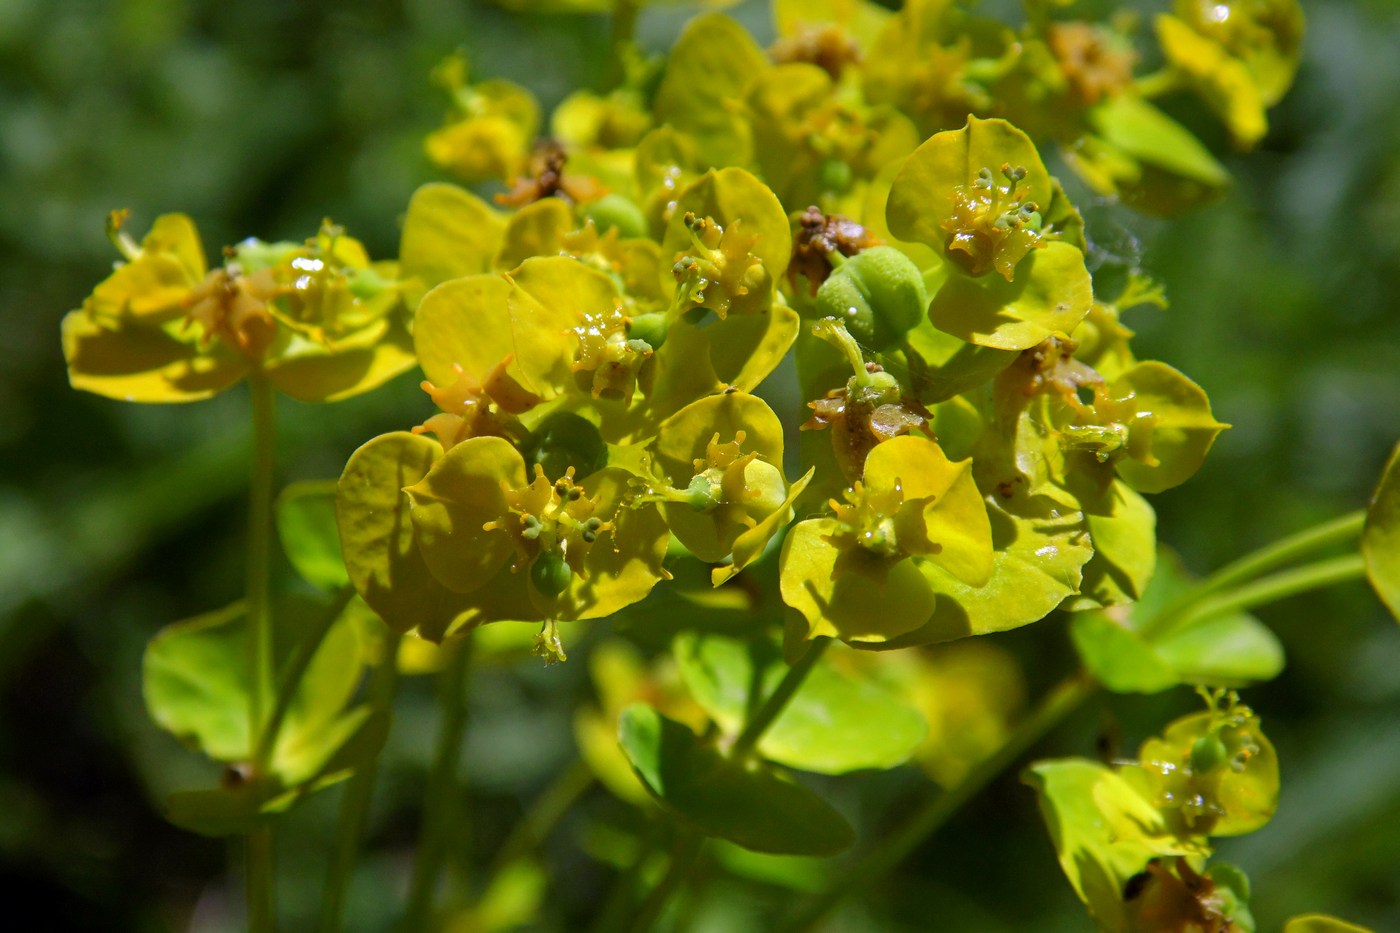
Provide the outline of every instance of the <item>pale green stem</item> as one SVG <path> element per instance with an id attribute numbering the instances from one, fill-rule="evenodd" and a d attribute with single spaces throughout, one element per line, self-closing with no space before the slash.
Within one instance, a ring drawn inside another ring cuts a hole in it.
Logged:
<path id="1" fill-rule="evenodd" d="M 306 671 L 328 632 L 355 594 L 354 588 L 348 585 L 337 592 L 332 602 L 317 619 L 314 630 L 297 646 L 279 681 L 273 707 L 262 732 L 255 755 L 257 761 L 269 761 L 274 750 L 281 728 Z"/>
<path id="2" fill-rule="evenodd" d="M 463 839 L 459 818 L 462 811 L 456 800 L 459 790 L 457 768 L 467 716 L 465 689 L 471 651 L 471 639 L 468 635 L 452 654 L 440 676 L 440 700 L 441 719 L 437 750 L 429 776 L 417 857 L 402 928 L 409 933 L 429 930 L 439 880 L 450 841 Z"/>
<path id="3" fill-rule="evenodd" d="M 787 933 L 811 930 L 848 896 L 871 885 L 901 862 L 920 844 L 945 824 L 952 815 L 1006 769 L 1015 763 L 1027 749 L 1068 716 L 1095 692 L 1097 684 L 1081 671 L 1062 682 L 1048 693 L 1034 711 L 1024 719 L 993 754 L 975 765 L 959 783 L 925 801 L 890 834 L 884 837 L 859 861 L 841 871 L 834 883 L 780 928 Z"/>
<path id="4" fill-rule="evenodd" d="M 247 661 L 251 680 L 249 694 L 249 736 L 261 736 L 273 695 L 273 638 L 269 591 L 271 554 L 275 457 L 275 418 L 273 388 L 269 380 L 258 371 L 248 377 L 252 405 L 253 437 L 247 564 L 246 602 L 247 620 Z M 261 773 L 267 763 L 265 758 L 254 758 L 254 773 Z"/>
<path id="5" fill-rule="evenodd" d="M 674 843 L 665 875 L 643 902 L 634 916 L 629 929 L 632 933 L 646 933 L 660 916 L 671 896 L 683 886 L 703 847 L 704 837 L 697 831 L 687 827 L 681 829 Z"/>
<path id="6" fill-rule="evenodd" d="M 629 48 L 634 43 L 639 7 L 637 0 L 614 0 L 609 55 L 609 88 L 620 86 L 626 77 L 624 56 Z"/>
<path id="7" fill-rule="evenodd" d="M 275 458 L 275 416 L 273 388 L 266 376 L 255 370 L 248 378 L 252 412 L 252 453 L 245 604 L 247 615 L 246 663 L 249 676 L 249 742 L 258 744 L 251 763 L 254 776 L 261 777 L 266 768 L 268 751 L 260 741 L 273 693 L 273 636 L 270 603 L 270 576 Z M 249 832 L 246 849 L 247 861 L 246 872 L 249 933 L 271 933 L 275 928 L 275 881 L 273 832 L 269 826 Z"/>
<path id="8" fill-rule="evenodd" d="M 1276 602 L 1294 595 L 1348 581 L 1362 579 L 1365 575 L 1365 563 L 1362 555 L 1354 554 L 1324 560 L 1283 571 L 1243 585 L 1219 595 L 1196 601 L 1187 609 L 1168 619 L 1161 631 L 1185 626 L 1196 620 Z"/>
<path id="9" fill-rule="evenodd" d="M 731 748 L 731 755 L 736 758 L 742 758 L 754 749 L 764 733 L 781 713 L 822 655 L 832 640 L 825 636 L 818 636 L 809 643 L 806 651 L 788 671 L 774 691 L 752 715 Z"/>
<path id="10" fill-rule="evenodd" d="M 1166 95 L 1176 90 L 1182 86 L 1182 79 L 1178 72 L 1170 68 L 1165 68 L 1155 72 L 1142 76 L 1134 80 L 1132 87 L 1141 97 L 1149 99 Z"/>
<path id="11" fill-rule="evenodd" d="M 249 933 L 271 933 L 276 929 L 274 892 L 275 888 L 274 859 L 273 854 L 274 838 L 270 825 L 252 829 L 245 838 L 247 919 Z"/>
<path id="12" fill-rule="evenodd" d="M 541 844 L 577 800 L 593 785 L 594 776 L 582 760 L 578 760 L 562 771 L 534 802 L 523 818 L 517 823 L 493 860 L 492 876 Z"/>
<path id="13" fill-rule="evenodd" d="M 1192 608 L 1220 592 L 1318 550 L 1347 541 L 1360 535 L 1365 523 L 1365 510 L 1358 510 L 1304 530 L 1267 545 L 1231 563 L 1209 575 L 1165 607 L 1140 630 L 1143 637 L 1149 637 L 1174 626 L 1176 619 L 1191 612 Z"/>
<path id="14" fill-rule="evenodd" d="M 335 843 L 331 858 L 326 887 L 323 893 L 319 933 L 341 933 L 345 895 L 357 860 L 377 779 L 379 756 L 375 754 L 368 757 L 351 778 L 342 797 Z M 399 681 L 397 657 L 402 635 L 391 631 L 385 637 L 383 658 L 372 676 L 368 689 L 371 717 L 383 717 L 382 730 L 386 736 L 391 727 L 393 704 Z"/>

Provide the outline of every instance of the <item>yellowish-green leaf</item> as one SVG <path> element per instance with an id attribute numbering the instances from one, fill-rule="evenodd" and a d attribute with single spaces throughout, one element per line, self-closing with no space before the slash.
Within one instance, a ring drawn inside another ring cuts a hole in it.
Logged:
<path id="1" fill-rule="evenodd" d="M 855 679 L 839 672 L 829 664 L 819 662 L 759 741 L 758 751 L 764 758 L 789 767 L 826 774 L 839 774 L 862 769 L 889 769 L 906 762 L 925 736 L 927 726 L 918 711 L 871 678 Z M 720 636 L 685 633 L 678 637 L 673 647 L 678 666 L 693 696 L 726 734 L 737 736 L 753 703 L 751 691 L 758 690 L 764 697 L 773 691 L 788 669 L 777 646 L 764 642 L 745 642 Z"/>
<path id="2" fill-rule="evenodd" d="M 1268 131 L 1264 103 L 1260 90 L 1246 66 L 1215 41 L 1200 34 L 1177 17 L 1161 14 L 1155 20 L 1156 32 L 1164 55 L 1170 63 L 1202 97 L 1210 108 L 1223 120 L 1237 146 L 1251 149 Z"/>
<path id="3" fill-rule="evenodd" d="M 466 597 L 448 590 L 433 576 L 416 547 L 408 499 L 403 488 L 420 482 L 443 453 L 439 444 L 425 436 L 396 432 L 370 440 L 352 455 L 337 485 L 337 518 L 347 572 L 364 601 L 393 629 L 403 633 L 414 629 L 433 642 L 470 618 L 471 604 Z"/>
<path id="4" fill-rule="evenodd" d="M 421 186 L 410 199 L 400 241 L 400 272 L 409 283 L 405 289 L 405 301 L 409 308 L 416 308 L 424 293 L 444 281 L 469 275 L 486 273 L 492 271 L 492 260 L 500 249 L 505 222 L 502 216 L 479 197 L 454 185 L 437 182 Z"/>
<path id="5" fill-rule="evenodd" d="M 1395 617 L 1400 621 L 1400 444 L 1390 456 L 1369 505 L 1361 545 L 1368 577 L 1374 589 Z"/>
<path id="6" fill-rule="evenodd" d="M 111 329 L 100 324 L 83 310 L 72 311 L 63 319 L 62 335 L 70 382 L 75 388 L 127 402 L 188 402 L 207 398 L 237 382 L 249 370 L 249 360 L 226 349 L 220 341 L 201 349 L 194 334 L 176 337 L 166 328 L 135 325 Z M 178 330 L 179 324 L 168 325 Z"/>
<path id="7" fill-rule="evenodd" d="M 560 198 L 548 197 L 524 206 L 509 218 L 494 264 L 496 268 L 507 271 L 515 268 L 531 257 L 556 256 L 564 251 L 564 236 L 578 226 L 570 205 Z"/>
<path id="8" fill-rule="evenodd" d="M 899 239 L 926 244 L 943 253 L 951 235 L 942 227 L 953 215 L 953 192 L 956 187 L 971 187 L 981 169 L 989 169 L 998 179 L 1001 165 L 1026 168 L 1026 175 L 1015 187 L 1028 189 L 1027 200 L 1043 206 L 1051 204 L 1054 196 L 1050 177 L 1033 142 L 1021 130 L 1004 120 L 970 117 L 966 127 L 936 134 L 922 144 L 908 157 L 893 180 L 886 208 L 886 219 L 890 231 Z"/>
<path id="9" fill-rule="evenodd" d="M 1023 259 L 1012 282 L 994 274 L 973 277 L 955 271 L 935 294 L 929 308 L 929 318 L 938 329 L 975 345 L 1004 350 L 1026 350 L 1057 334 L 1069 334 L 1087 314 L 1093 300 L 1091 283 L 1082 252 L 1066 243 L 1052 241 Z"/>
<path id="10" fill-rule="evenodd" d="M 1201 387 L 1170 366 L 1156 361 L 1144 361 L 1124 372 L 1109 387 L 1109 400 L 1097 404 L 1097 410 L 1111 419 L 1128 427 L 1127 456 L 1116 461 L 1119 476 L 1138 492 L 1157 493 L 1182 483 L 1196 472 L 1219 433 L 1230 426 L 1214 420 L 1208 397 Z"/>
<path id="11" fill-rule="evenodd" d="M 667 123 L 694 140 L 701 160 L 710 165 L 741 165 L 749 163 L 752 145 L 747 124 L 741 113 L 742 100 L 751 81 L 769 66 L 767 58 L 742 26 L 722 14 L 704 14 L 689 21 L 671 50 L 653 105 L 658 124 Z"/>
<path id="12" fill-rule="evenodd" d="M 1095 554 L 1084 567 L 1080 594 L 1067 601 L 1061 608 L 1072 611 L 1130 604 L 1141 597 L 1153 575 L 1156 564 L 1156 515 L 1151 505 L 1122 481 L 1115 481 L 1107 499 L 1112 510 L 1107 515 L 1086 513 L 1086 519 Z"/>
<path id="13" fill-rule="evenodd" d="M 1201 849 L 1176 839 L 1156 808 L 1119 775 L 1102 764 L 1081 759 L 1063 759 L 1038 762 L 1027 770 L 1025 780 L 1037 791 L 1042 812 L 1061 866 L 1075 891 L 1103 930 L 1127 931 L 1122 895 L 1124 884 L 1154 857 L 1203 854 Z"/>
<path id="14" fill-rule="evenodd" d="M 410 513 L 420 554 L 439 583 L 458 593 L 470 593 L 488 583 L 503 567 L 511 550 L 510 539 L 504 530 L 484 527 L 503 518 L 510 511 L 503 491 L 527 485 L 526 464 L 517 450 L 506 440 L 492 435 L 467 439 L 436 460 L 421 480 L 403 488 L 410 502 Z"/>

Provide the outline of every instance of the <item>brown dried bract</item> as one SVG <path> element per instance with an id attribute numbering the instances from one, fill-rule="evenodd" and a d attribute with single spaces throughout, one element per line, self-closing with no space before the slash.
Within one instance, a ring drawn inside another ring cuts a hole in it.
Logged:
<path id="1" fill-rule="evenodd" d="M 1133 68 L 1137 60 L 1137 54 L 1127 45 L 1114 43 L 1112 34 L 1093 24 L 1078 21 L 1052 24 L 1048 31 L 1047 42 L 1075 96 L 1085 105 L 1092 105 L 1104 98 L 1116 95 L 1131 83 Z"/>
<path id="2" fill-rule="evenodd" d="M 1054 392 L 1070 407 L 1082 415 L 1088 414 L 1088 407 L 1079 399 L 1078 390 L 1082 387 L 1094 388 L 1104 385 L 1103 377 L 1090 366 L 1074 358 L 1077 342 L 1067 337 L 1050 337 L 1037 346 L 1024 351 L 998 378 L 999 395 L 1003 389 L 1014 391 L 1026 397 L 1045 391 Z"/>
<path id="3" fill-rule="evenodd" d="M 827 215 L 816 206 L 810 206 L 801 216 L 795 237 L 792 258 L 787 271 L 790 285 L 796 289 L 796 276 L 802 274 L 808 279 L 810 293 L 814 295 L 820 286 L 830 275 L 833 267 L 828 255 L 833 251 L 849 257 L 874 246 L 883 245 L 883 241 L 871 235 L 867 229 L 849 218 L 839 215 Z"/>
<path id="4" fill-rule="evenodd" d="M 816 65 L 828 73 L 833 80 L 839 80 L 842 72 L 847 65 L 860 63 L 862 59 L 861 51 L 855 41 L 834 24 L 827 24 L 821 27 L 805 29 L 797 35 L 780 38 L 769 48 L 769 56 L 776 64 L 805 63 Z"/>
<path id="5" fill-rule="evenodd" d="M 859 390 L 853 395 L 849 386 L 828 392 L 823 398 L 808 403 L 814 414 L 801 426 L 801 430 L 831 430 L 833 450 L 837 463 L 849 482 L 862 477 L 865 460 L 875 446 L 894 437 L 917 431 L 934 438 L 929 424 L 932 414 L 917 400 L 906 397 L 866 397 Z"/>
<path id="6" fill-rule="evenodd" d="M 560 197 L 573 202 L 595 200 L 606 192 L 595 179 L 588 177 L 565 177 L 564 169 L 569 157 L 557 139 L 541 138 L 534 144 L 529 163 L 529 176 L 512 178 L 512 190 L 495 195 L 495 202 L 506 206 L 521 207 L 548 197 Z"/>

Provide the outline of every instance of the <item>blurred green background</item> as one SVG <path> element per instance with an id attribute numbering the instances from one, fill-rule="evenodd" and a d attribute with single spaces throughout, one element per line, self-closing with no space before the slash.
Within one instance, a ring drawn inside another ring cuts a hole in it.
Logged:
<path id="1" fill-rule="evenodd" d="M 105 212 L 129 206 L 138 232 L 159 212 L 188 211 L 212 250 L 242 238 L 303 239 L 328 215 L 384 257 L 396 251 L 398 218 L 415 186 L 434 177 L 420 144 L 446 107 L 427 74 L 453 48 L 466 48 L 477 75 L 513 77 L 551 106 L 575 86 L 601 86 L 609 25 L 599 17 L 527 17 L 465 0 L 0 0 L 0 626 L 0 899 L 9 915 L 46 918 L 34 930 L 238 930 L 240 887 L 225 871 L 229 845 L 169 828 L 158 815 L 162 795 L 192 774 L 191 756 L 147 721 L 140 695 L 140 652 L 161 625 L 230 603 L 241 594 L 248 404 L 242 388 L 190 407 L 122 405 L 68 389 L 57 324 L 111 267 Z M 1400 29 L 1400 9 L 1388 0 L 1312 0 L 1304 64 L 1258 152 L 1226 158 L 1238 181 L 1225 201 L 1170 224 L 1099 204 L 1087 210 L 1101 270 L 1139 264 L 1165 283 L 1173 307 L 1132 313 L 1139 355 L 1169 360 L 1208 389 L 1219 417 L 1234 424 L 1191 483 L 1156 498 L 1162 539 L 1204 571 L 1284 534 L 1363 504 L 1400 429 Z M 1261 932 L 1304 910 L 1328 911 L 1381 930 L 1400 930 L 1400 630 L 1361 584 L 1261 610 L 1289 651 L 1284 675 L 1247 695 L 1279 750 L 1285 783 L 1279 814 L 1266 829 L 1220 848 L 1251 875 Z M 831 927 L 842 930 L 1085 930 L 1090 925 L 1060 873 L 1030 792 L 1008 774 Z M 475 677 L 465 766 L 472 828 L 455 855 L 466 877 L 482 868 L 524 806 L 573 758 L 570 712 L 589 688 L 583 663 L 548 669 L 530 661 L 486 668 Z M 387 929 L 411 862 L 417 807 L 435 728 L 430 683 L 406 684 L 350 913 L 356 930 Z M 359 442 L 421 420 L 427 409 L 411 375 L 376 393 L 329 407 L 280 402 L 280 481 L 334 477 Z M 545 851 L 551 880 L 538 929 L 582 929 L 611 881 L 612 870 L 581 853 L 636 818 L 598 790 L 564 821 Z M 1092 754 L 1106 742 L 1130 754 L 1142 738 L 1197 702 L 1184 690 L 1152 698 L 1108 698 L 1087 709 L 1038 748 L 1040 754 Z M 296 812 L 282 843 L 280 884 L 287 930 L 314 916 L 337 789 Z M 706 894 L 686 906 L 690 931 L 760 930 L 793 892 L 731 877 L 706 862 Z M 821 784 L 869 839 L 896 821 L 927 783 L 910 769 Z M 1033 692 L 1058 679 L 1072 664 L 1061 619 L 996 638 L 1025 661 Z M 690 9 L 670 6 L 643 14 L 643 43 L 664 50 Z M 733 11 L 764 41 L 772 36 L 763 3 Z M 1179 114 L 1221 151 L 1223 138 L 1199 112 Z"/>

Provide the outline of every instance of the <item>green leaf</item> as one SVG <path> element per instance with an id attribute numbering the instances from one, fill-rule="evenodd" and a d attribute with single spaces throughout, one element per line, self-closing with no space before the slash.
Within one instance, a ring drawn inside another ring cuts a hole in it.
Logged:
<path id="1" fill-rule="evenodd" d="M 819 661 L 756 746 L 763 757 L 786 766 L 828 775 L 864 769 L 891 769 L 908 760 L 923 739 L 928 728 L 919 712 L 888 690 L 870 681 L 850 679 L 827 663 Z M 752 702 L 751 692 L 769 696 L 788 670 L 778 647 L 766 641 L 743 641 L 716 635 L 691 633 L 680 634 L 672 647 L 682 677 L 694 697 L 725 733 L 736 736 L 742 729 Z"/>
<path id="2" fill-rule="evenodd" d="M 1102 612 L 1087 612 L 1072 616 L 1070 627 L 1071 639 L 1085 667 L 1105 688 L 1118 693 L 1156 693 L 1180 683 L 1175 670 L 1141 635 Z"/>
<path id="3" fill-rule="evenodd" d="M 152 719 L 162 728 L 194 746 L 218 762 L 247 762 L 251 757 L 246 615 L 240 603 L 224 609 L 164 628 L 148 646 L 143 663 L 143 694 Z M 274 746 L 268 768 L 286 787 L 310 780 L 359 725 L 356 717 L 343 714 L 360 680 L 363 653 L 358 626 L 345 616 L 331 626 L 300 681 Z M 274 606 L 275 662 L 278 673 L 286 666 L 295 648 L 317 625 L 316 614 L 326 612 L 325 605 L 301 599 L 284 599 Z"/>
<path id="4" fill-rule="evenodd" d="M 1130 94 L 1111 95 L 1088 111 L 1085 116 L 1105 142 L 1139 161 L 1212 188 L 1221 188 L 1229 183 L 1229 175 L 1203 144 L 1185 128 L 1144 99 Z"/>
<path id="5" fill-rule="evenodd" d="M 811 857 L 760 854 L 720 840 L 711 845 L 710 851 L 724 869 L 739 877 L 806 894 L 818 894 L 828 885 L 831 873 L 825 860 Z"/>
<path id="6" fill-rule="evenodd" d="M 1071 623 L 1071 635 L 1085 665 L 1110 691 L 1152 693 L 1178 683 L 1218 687 L 1237 687 L 1269 680 L 1280 674 L 1285 662 L 1282 646 L 1270 630 L 1251 615 L 1241 612 L 1211 615 L 1154 634 L 1149 642 L 1138 631 L 1153 622 L 1159 614 L 1191 589 L 1193 582 L 1174 554 L 1164 551 L 1160 556 L 1154 576 L 1135 605 L 1106 612 L 1089 611 L 1075 616 Z"/>
<path id="7" fill-rule="evenodd" d="M 416 366 L 411 338 L 405 325 L 396 319 L 385 318 L 338 339 L 329 346 L 283 328 L 265 366 L 269 378 L 279 390 L 301 401 L 316 402 L 334 402 L 365 393 Z"/>
<path id="8" fill-rule="evenodd" d="M 684 725 L 667 718 L 645 704 L 635 704 L 622 711 L 618 733 L 623 750 L 648 790 L 668 809 L 706 835 L 721 837 L 750 850 L 775 854 L 831 856 L 849 847 L 854 840 L 854 831 L 839 813 L 805 787 L 758 762 L 742 762 L 725 759 L 713 745 L 702 741 Z"/>
<path id="9" fill-rule="evenodd" d="M 1088 312 L 1093 300 L 1090 278 L 1081 251 L 1063 242 L 1050 242 L 1032 251 L 1022 262 L 1011 282 L 995 274 L 973 277 L 954 271 L 934 296 L 929 307 L 929 318 L 937 328 L 970 343 L 1002 350 L 1027 350 L 1055 334 L 1069 334 Z"/>
<path id="10" fill-rule="evenodd" d="M 1024 779 L 1037 791 L 1041 808 L 1062 868 L 1078 896 L 1101 927 L 1110 931 L 1127 929 L 1122 897 L 1123 885 L 1154 857 L 1201 854 L 1200 848 L 1174 838 L 1159 811 L 1124 779 L 1104 765 L 1081 759 L 1040 761 L 1028 769 Z"/>
<path id="11" fill-rule="evenodd" d="M 343 557 L 336 520 L 336 480 L 296 482 L 283 490 L 276 503 L 276 522 L 283 549 L 293 566 L 306 581 L 323 590 L 332 591 L 347 585 L 349 581 Z"/>
<path id="12" fill-rule="evenodd" d="M 564 236 L 578 226 L 570 205 L 559 198 L 548 197 L 524 206 L 511 216 L 505 228 L 503 238 L 493 265 L 503 270 L 512 270 L 529 258 L 559 255 L 564 250 Z"/>
<path id="13" fill-rule="evenodd" d="M 1370 501 L 1361 542 L 1361 549 L 1365 562 L 1367 575 L 1376 592 L 1395 617 L 1400 621 L 1400 445 L 1396 446 L 1386 464 L 1380 481 Z"/>
<path id="14" fill-rule="evenodd" d="M 369 441 L 352 455 L 337 485 L 336 515 L 348 576 L 367 605 L 396 632 L 415 630 L 430 641 L 440 641 L 445 634 L 469 621 L 472 603 L 438 583 L 421 556 L 415 543 L 408 499 L 402 488 L 419 482 L 443 453 L 439 444 L 425 436 L 396 431 Z"/>
<path id="15" fill-rule="evenodd" d="M 1173 833 L 1183 839 L 1238 835 L 1256 831 L 1271 819 L 1278 804 L 1279 778 L 1277 753 L 1259 727 L 1259 719 L 1247 707 L 1232 705 L 1182 717 L 1169 725 L 1161 737 L 1150 738 L 1142 744 L 1135 763 L 1122 767 L 1121 775 L 1155 806 Z"/>

